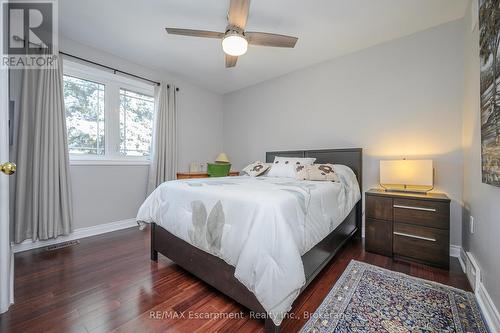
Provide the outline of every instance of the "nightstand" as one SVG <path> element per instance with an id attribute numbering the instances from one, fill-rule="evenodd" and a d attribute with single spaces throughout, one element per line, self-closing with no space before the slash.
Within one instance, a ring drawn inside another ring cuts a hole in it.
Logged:
<path id="1" fill-rule="evenodd" d="M 209 178 L 208 173 L 202 172 L 178 172 L 177 175 L 177 179 L 184 179 L 203 178 Z M 229 176 L 239 176 L 239 171 L 230 171 Z"/>
<path id="2" fill-rule="evenodd" d="M 449 268 L 449 260 L 450 199 L 444 194 L 438 193 L 419 194 L 398 192 L 386 192 L 385 190 L 371 189 L 365 193 L 366 218 L 365 223 L 365 247 L 367 251 L 373 252 L 403 260 L 410 260 L 441 267 Z"/>

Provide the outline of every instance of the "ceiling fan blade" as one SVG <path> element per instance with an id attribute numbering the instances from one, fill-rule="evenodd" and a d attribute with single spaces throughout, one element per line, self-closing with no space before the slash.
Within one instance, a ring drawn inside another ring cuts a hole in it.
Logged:
<path id="1" fill-rule="evenodd" d="M 295 47 L 298 38 L 296 37 L 269 33 L 257 32 L 245 32 L 245 35 L 249 44 L 255 45 L 277 47 L 282 47 L 291 48 Z"/>
<path id="2" fill-rule="evenodd" d="M 237 27 L 243 30 L 245 28 L 247 21 L 249 10 L 250 0 L 231 0 L 228 15 L 228 20 L 229 26 Z"/>
<path id="3" fill-rule="evenodd" d="M 238 58 L 237 56 L 233 56 L 226 54 L 225 55 L 225 66 L 226 68 L 235 67 L 237 62 Z"/>
<path id="4" fill-rule="evenodd" d="M 170 34 L 171 34 L 196 37 L 215 38 L 222 38 L 224 35 L 224 33 L 211 31 L 199 30 L 190 29 L 168 28 L 167 26 L 166 31 Z"/>

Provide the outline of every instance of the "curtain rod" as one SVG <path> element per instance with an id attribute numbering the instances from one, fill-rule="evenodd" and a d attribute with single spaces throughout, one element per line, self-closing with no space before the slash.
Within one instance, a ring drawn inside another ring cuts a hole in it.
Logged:
<path id="1" fill-rule="evenodd" d="M 112 71 L 116 74 L 116 73 L 120 73 L 129 76 L 145 81 L 149 82 L 158 86 L 160 85 L 160 83 L 156 81 L 151 80 L 147 78 L 143 77 L 130 73 L 105 65 L 89 60 L 70 54 L 60 51 L 59 50 L 59 54 L 73 58 L 82 61 L 98 66 L 105 68 Z M 167 88 L 170 88 L 170 85 L 167 85 Z M 179 91 L 179 88 L 176 88 L 176 91 Z"/>

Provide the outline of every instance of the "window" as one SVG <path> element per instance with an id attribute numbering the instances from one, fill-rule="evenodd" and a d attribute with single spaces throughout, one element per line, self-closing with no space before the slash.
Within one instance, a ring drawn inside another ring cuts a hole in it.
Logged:
<path id="1" fill-rule="evenodd" d="M 127 156 L 150 156 L 152 136 L 154 109 L 154 101 L 153 97 L 123 89 L 120 89 L 120 153 Z"/>
<path id="2" fill-rule="evenodd" d="M 104 85 L 98 83 L 69 76 L 64 76 L 64 93 L 66 112 L 66 120 L 68 135 L 69 154 L 75 154 L 104 155 L 105 151 L 104 122 Z"/>
<path id="3" fill-rule="evenodd" d="M 92 67 L 69 61 L 65 61 L 64 68 L 64 93 L 70 160 L 84 163 L 127 163 L 137 161 L 141 163 L 145 163 L 150 159 L 154 116 L 154 87 L 141 81 L 117 75 Z"/>

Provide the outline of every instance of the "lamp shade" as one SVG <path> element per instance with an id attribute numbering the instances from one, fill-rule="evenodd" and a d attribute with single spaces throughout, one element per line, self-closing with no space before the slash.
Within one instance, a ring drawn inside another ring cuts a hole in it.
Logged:
<path id="1" fill-rule="evenodd" d="M 222 163 L 230 163 L 230 162 L 227 155 L 224 153 L 220 153 L 217 157 L 215 161 L 215 162 Z"/>
<path id="2" fill-rule="evenodd" d="M 433 187 L 433 160 L 382 160 L 380 163 L 380 184 L 385 185 L 394 185 L 417 186 L 426 186 Z"/>

